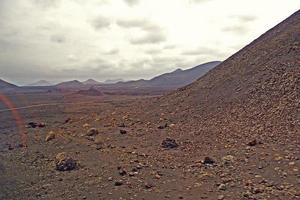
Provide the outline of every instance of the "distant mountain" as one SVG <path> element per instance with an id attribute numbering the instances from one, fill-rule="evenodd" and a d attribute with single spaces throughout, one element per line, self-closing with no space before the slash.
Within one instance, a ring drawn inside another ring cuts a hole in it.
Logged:
<path id="1" fill-rule="evenodd" d="M 189 84 L 195 81 L 204 75 L 209 71 L 222 62 L 219 61 L 212 61 L 214 62 L 210 62 L 203 64 L 197 66 L 186 70 L 178 69 L 172 72 L 163 74 L 159 76 L 152 78 L 149 82 L 150 85 L 154 87 L 160 86 L 171 87 L 181 87 Z"/>
<path id="2" fill-rule="evenodd" d="M 86 88 L 86 85 L 81 82 L 77 80 L 71 80 L 73 81 L 68 81 L 60 83 L 54 86 L 58 89 L 77 89 Z"/>
<path id="3" fill-rule="evenodd" d="M 77 94 L 89 96 L 102 96 L 103 94 L 102 92 L 98 90 L 93 87 L 91 87 L 87 90 L 80 90 L 77 92 L 75 93 Z"/>
<path id="4" fill-rule="evenodd" d="M 104 84 L 112 84 L 120 82 L 124 82 L 124 79 L 114 79 L 110 80 L 106 80 L 105 79 Z"/>
<path id="5" fill-rule="evenodd" d="M 98 85 L 102 83 L 100 82 L 99 82 L 93 79 L 89 79 L 83 82 L 82 83 L 86 85 Z"/>
<path id="6" fill-rule="evenodd" d="M 0 91 L 3 92 L 11 91 L 19 89 L 19 87 L 15 85 L 5 81 L 1 79 L 0 80 Z"/>
<path id="7" fill-rule="evenodd" d="M 141 80 L 134 81 L 120 82 L 115 84 L 116 86 L 129 87 L 141 88 L 145 87 L 150 88 L 148 87 L 163 88 L 170 88 L 168 89 L 178 88 L 189 84 L 195 81 L 204 75 L 210 70 L 217 66 L 217 65 L 221 63 L 220 61 L 212 61 L 214 62 L 210 62 L 203 64 L 197 66 L 186 70 L 178 69 L 172 72 L 163 74 L 155 77 L 149 80 L 139 79 Z"/>
<path id="8" fill-rule="evenodd" d="M 53 85 L 49 82 L 45 80 L 40 80 L 38 81 L 33 83 L 28 86 L 49 86 Z"/>

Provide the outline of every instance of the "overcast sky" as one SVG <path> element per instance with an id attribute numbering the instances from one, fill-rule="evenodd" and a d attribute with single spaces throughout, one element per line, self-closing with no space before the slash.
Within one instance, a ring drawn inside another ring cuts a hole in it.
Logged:
<path id="1" fill-rule="evenodd" d="M 19 84 L 31 83 L 41 79 L 45 79 L 53 82 L 76 79 L 82 80 L 93 78 L 99 81 L 118 78 L 129 79 L 150 78 L 158 74 L 174 70 L 178 68 L 189 68 L 202 63 L 215 60 L 223 60 L 287 17 L 300 8 L 300 0 L 284 0 L 279 1 L 269 0 L 0 0 L 0 78 Z"/>

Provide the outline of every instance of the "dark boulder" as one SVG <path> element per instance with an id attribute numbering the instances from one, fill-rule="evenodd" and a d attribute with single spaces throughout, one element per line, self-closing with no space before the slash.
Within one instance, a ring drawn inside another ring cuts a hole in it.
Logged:
<path id="1" fill-rule="evenodd" d="M 76 161 L 69 156 L 64 152 L 60 153 L 58 153 L 55 158 L 55 164 L 56 170 L 61 171 L 68 171 L 76 169 L 77 165 Z"/>
<path id="2" fill-rule="evenodd" d="M 167 139 L 163 140 L 162 145 L 162 147 L 168 149 L 177 148 L 179 146 L 174 139 L 169 138 L 165 138 Z"/>

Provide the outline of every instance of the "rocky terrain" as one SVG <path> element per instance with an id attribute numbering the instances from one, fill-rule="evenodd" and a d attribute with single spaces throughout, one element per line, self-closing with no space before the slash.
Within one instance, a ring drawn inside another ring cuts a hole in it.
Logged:
<path id="1" fill-rule="evenodd" d="M 21 119 L 17 119 L 6 110 L 0 112 L 1 129 L 0 140 L 0 199 L 193 199 L 210 199 L 215 200 L 238 199 L 266 199 L 293 200 L 300 199 L 300 106 L 300 10 L 290 17 L 223 62 L 194 83 L 162 97 L 125 98 L 115 97 L 106 100 L 101 97 L 87 97 L 68 95 L 59 97 L 61 104 L 18 110 Z"/>

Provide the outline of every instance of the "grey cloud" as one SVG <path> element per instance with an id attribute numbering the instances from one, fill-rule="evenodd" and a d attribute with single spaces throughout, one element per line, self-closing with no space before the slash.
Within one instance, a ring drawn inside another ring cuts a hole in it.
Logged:
<path id="1" fill-rule="evenodd" d="M 154 54 L 158 54 L 162 53 L 162 50 L 160 49 L 148 49 L 150 50 L 146 50 L 145 53 L 148 54 L 152 54 L 150 55 Z"/>
<path id="2" fill-rule="evenodd" d="M 173 56 L 175 57 L 161 56 L 157 56 L 152 59 L 153 61 L 153 63 L 160 64 L 164 64 L 175 63 L 182 62 L 183 60 L 183 58 L 179 58 L 176 56 L 177 57 Z"/>
<path id="3" fill-rule="evenodd" d="M 166 50 L 171 49 L 175 49 L 176 47 L 176 45 L 171 45 L 173 44 L 164 46 L 164 49 L 168 49 Z"/>
<path id="4" fill-rule="evenodd" d="M 62 0 L 32 0 L 33 3 L 39 7 L 43 9 L 46 9 L 58 7 L 61 1 Z"/>
<path id="5" fill-rule="evenodd" d="M 110 19 L 103 16 L 98 16 L 97 18 L 92 21 L 92 25 L 96 30 L 109 27 L 111 23 L 111 20 Z"/>
<path id="6" fill-rule="evenodd" d="M 66 42 L 66 38 L 62 35 L 53 35 L 50 37 L 50 41 L 54 42 L 55 43 L 65 43 Z"/>
<path id="7" fill-rule="evenodd" d="M 146 22 L 145 20 L 137 19 L 132 19 L 128 20 L 120 19 L 119 21 L 118 19 L 116 23 L 118 23 L 116 24 L 122 27 L 128 28 L 143 27 Z"/>
<path id="8" fill-rule="evenodd" d="M 160 32 L 156 32 L 158 33 L 152 32 L 154 33 L 148 33 L 144 36 L 139 38 L 134 38 L 130 40 L 130 43 L 133 44 L 155 44 L 160 43 L 166 41 L 166 37 L 165 34 L 164 34 Z"/>
<path id="9" fill-rule="evenodd" d="M 127 64 L 131 64 L 130 65 L 133 70 L 135 69 L 136 70 L 141 70 L 139 69 L 143 68 L 151 63 L 151 60 L 149 59 L 144 59 L 130 63 Z"/>
<path id="10" fill-rule="evenodd" d="M 247 22 L 251 22 L 256 20 L 258 18 L 256 16 L 248 15 L 234 15 L 230 17 L 236 19 L 237 19 L 242 22 L 246 23 Z"/>
<path id="11" fill-rule="evenodd" d="M 243 34 L 247 33 L 248 29 L 247 27 L 243 25 L 237 25 L 239 24 L 235 25 L 234 25 L 222 28 L 221 31 L 226 32 L 230 32 L 236 34 Z"/>
<path id="12" fill-rule="evenodd" d="M 122 27 L 127 28 L 140 28 L 141 30 L 148 31 L 154 31 L 161 30 L 161 27 L 147 20 L 143 19 L 120 19 L 122 20 L 117 20 L 116 24 Z"/>
<path id="13" fill-rule="evenodd" d="M 138 4 L 139 2 L 139 0 L 124 0 L 126 4 L 127 3 L 129 6 L 133 6 Z"/>
<path id="14" fill-rule="evenodd" d="M 119 53 L 119 49 L 112 49 L 106 52 L 103 53 L 106 55 L 115 55 Z"/>
<path id="15" fill-rule="evenodd" d="M 213 55 L 218 57 L 222 57 L 227 55 L 227 54 L 216 48 L 216 49 L 211 48 L 207 47 L 200 47 L 196 49 L 189 50 L 182 52 L 182 55 L 194 56 L 205 55 Z"/>

